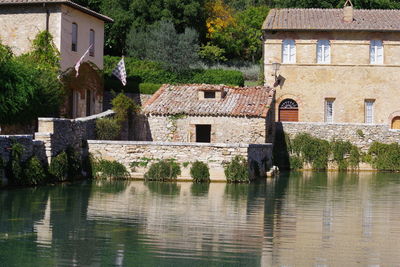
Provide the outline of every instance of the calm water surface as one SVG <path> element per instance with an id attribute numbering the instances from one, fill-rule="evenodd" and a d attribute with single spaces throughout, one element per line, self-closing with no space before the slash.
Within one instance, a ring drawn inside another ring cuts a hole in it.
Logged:
<path id="1" fill-rule="evenodd" d="M 94 182 L 26 189 L 0 190 L 0 266 L 254 266 L 400 266 L 400 175 L 367 173 L 358 174 L 316 173 L 302 173 L 279 177 L 276 181 L 247 185 L 231 185 L 220 183 L 205 185 L 181 183 L 107 182 L 102 184 Z"/>

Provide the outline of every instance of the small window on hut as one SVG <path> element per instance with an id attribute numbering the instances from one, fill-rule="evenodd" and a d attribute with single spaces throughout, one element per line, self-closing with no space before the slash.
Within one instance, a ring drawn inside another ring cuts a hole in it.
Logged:
<path id="1" fill-rule="evenodd" d="M 216 92 L 214 91 L 205 91 L 204 94 L 204 98 L 207 99 L 215 99 L 216 97 Z"/>
<path id="2" fill-rule="evenodd" d="M 196 125 L 196 142 L 209 143 L 211 142 L 211 125 Z"/>

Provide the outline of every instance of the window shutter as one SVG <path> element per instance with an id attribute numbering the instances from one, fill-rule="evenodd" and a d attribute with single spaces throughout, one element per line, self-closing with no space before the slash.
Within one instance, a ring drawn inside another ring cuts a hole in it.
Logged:
<path id="1" fill-rule="evenodd" d="M 330 63 L 330 44 L 329 40 L 325 40 L 324 53 L 324 63 Z"/>
<path id="2" fill-rule="evenodd" d="M 283 48 L 282 55 L 282 63 L 288 63 L 289 61 L 289 47 L 288 40 L 284 40 L 283 43 L 282 50 Z"/>
<path id="3" fill-rule="evenodd" d="M 296 63 L 296 48 L 294 40 L 290 40 L 290 63 Z"/>
<path id="4" fill-rule="evenodd" d="M 317 44 L 317 63 L 323 63 L 323 59 L 322 54 L 323 52 L 322 45 L 321 41 L 318 41 Z"/>
<path id="5" fill-rule="evenodd" d="M 370 62 L 371 64 L 375 64 L 376 62 L 376 47 L 375 40 L 371 40 L 370 49 Z"/>
<path id="6" fill-rule="evenodd" d="M 383 48 L 382 41 L 376 41 L 376 63 L 379 64 L 383 64 Z"/>

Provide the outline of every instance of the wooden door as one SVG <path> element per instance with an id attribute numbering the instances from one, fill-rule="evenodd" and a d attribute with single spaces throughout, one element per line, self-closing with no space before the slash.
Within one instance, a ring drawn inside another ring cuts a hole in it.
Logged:
<path id="1" fill-rule="evenodd" d="M 395 117 L 392 121 L 392 127 L 390 128 L 395 129 L 400 129 L 400 117 L 398 116 L 399 117 Z"/>

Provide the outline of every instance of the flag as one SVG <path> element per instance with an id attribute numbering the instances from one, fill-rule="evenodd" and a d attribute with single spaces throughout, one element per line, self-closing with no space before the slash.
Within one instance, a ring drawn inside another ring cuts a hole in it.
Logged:
<path id="1" fill-rule="evenodd" d="M 113 71 L 112 74 L 118 78 L 122 83 L 125 86 L 127 84 L 126 77 L 126 70 L 124 61 L 124 57 L 122 57 L 122 58 L 117 65 Z"/>
<path id="2" fill-rule="evenodd" d="M 79 75 L 79 70 L 80 66 L 84 59 L 86 57 L 93 45 L 92 43 L 87 50 L 79 60 L 76 64 L 75 67 L 76 73 L 76 77 L 80 76 Z"/>

